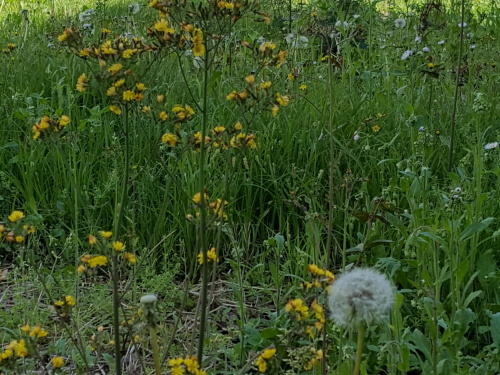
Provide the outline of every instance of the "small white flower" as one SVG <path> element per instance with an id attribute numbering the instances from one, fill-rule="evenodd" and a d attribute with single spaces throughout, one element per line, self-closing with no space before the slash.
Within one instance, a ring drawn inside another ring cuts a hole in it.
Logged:
<path id="1" fill-rule="evenodd" d="M 335 24 L 335 27 L 342 27 L 342 21 L 338 20 L 337 20 Z"/>
<path id="2" fill-rule="evenodd" d="M 265 43 L 265 38 L 262 36 L 260 36 L 256 41 L 257 44 L 261 44 Z"/>
<path id="3" fill-rule="evenodd" d="M 445 42 L 445 40 L 440 40 L 438 43 L 438 45 L 443 45 Z"/>
<path id="4" fill-rule="evenodd" d="M 495 149 L 499 147 L 499 142 L 494 142 L 490 143 L 487 143 L 484 147 L 485 150 L 488 150 Z"/>
<path id="5" fill-rule="evenodd" d="M 421 43 L 422 39 L 421 36 L 416 36 L 414 41 L 417 43 Z"/>
<path id="6" fill-rule="evenodd" d="M 156 295 L 151 294 L 149 295 L 145 295 L 140 298 L 140 303 L 143 304 L 152 304 L 156 302 L 157 300 L 157 299 Z"/>
<path id="7" fill-rule="evenodd" d="M 469 46 L 469 49 L 473 50 L 474 48 L 475 50 L 476 46 L 477 45 L 473 44 Z"/>
<path id="8" fill-rule="evenodd" d="M 357 19 L 361 16 L 358 14 L 354 14 L 353 17 L 355 19 Z"/>
<path id="9" fill-rule="evenodd" d="M 455 193 L 458 194 L 462 192 L 460 191 L 462 191 L 460 187 L 456 187 L 454 190 Z"/>
<path id="10" fill-rule="evenodd" d="M 132 3 L 128 6 L 129 13 L 135 14 L 139 12 L 140 10 L 140 5 L 136 2 Z"/>
<path id="11" fill-rule="evenodd" d="M 421 126 L 421 128 L 420 126 L 418 130 L 423 132 L 424 131 L 426 130 L 424 126 Z"/>
<path id="12" fill-rule="evenodd" d="M 465 22 L 461 23 L 460 23 L 457 25 L 461 28 L 463 28 L 467 27 L 467 23 Z"/>
<path id="13" fill-rule="evenodd" d="M 355 133 L 353 137 L 354 142 L 355 141 L 358 141 L 360 138 L 359 134 Z"/>
<path id="14" fill-rule="evenodd" d="M 290 33 L 285 36 L 285 41 L 289 44 L 295 39 L 295 35 L 292 33 Z"/>
<path id="15" fill-rule="evenodd" d="M 369 324 L 388 314 L 394 303 L 394 295 L 392 287 L 386 276 L 373 269 L 357 268 L 339 276 L 332 285 L 328 298 L 328 304 L 330 309 L 331 317 L 336 324 L 348 328 L 356 328 L 363 324 Z"/>
<path id="16" fill-rule="evenodd" d="M 406 26 L 406 22 L 405 19 L 401 18 L 399 18 L 394 21 L 394 23 L 396 28 L 404 28 Z"/>
<path id="17" fill-rule="evenodd" d="M 350 25 L 350 23 L 346 21 L 343 22 L 343 27 L 346 28 L 348 28 Z"/>
<path id="18" fill-rule="evenodd" d="M 422 50 L 424 52 L 430 52 L 430 49 L 427 47 L 423 47 Z"/>
<path id="19" fill-rule="evenodd" d="M 84 29 L 89 28 L 91 28 L 92 25 L 88 23 L 83 24 L 82 26 Z"/>
<path id="20" fill-rule="evenodd" d="M 455 194 L 451 197 L 454 199 L 456 199 L 460 196 L 456 194 Z"/>
<path id="21" fill-rule="evenodd" d="M 405 60 L 413 54 L 414 53 L 410 50 L 408 50 L 404 52 L 401 57 L 401 60 Z"/>

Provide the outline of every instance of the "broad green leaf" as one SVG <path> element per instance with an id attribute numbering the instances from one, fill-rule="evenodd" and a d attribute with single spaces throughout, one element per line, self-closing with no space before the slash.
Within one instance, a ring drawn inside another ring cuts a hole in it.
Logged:
<path id="1" fill-rule="evenodd" d="M 485 219 L 478 223 L 475 223 L 468 226 L 462 233 L 460 237 L 460 241 L 462 242 L 473 235 L 480 232 L 488 227 L 494 220 L 495 219 L 491 217 L 486 219 Z"/>

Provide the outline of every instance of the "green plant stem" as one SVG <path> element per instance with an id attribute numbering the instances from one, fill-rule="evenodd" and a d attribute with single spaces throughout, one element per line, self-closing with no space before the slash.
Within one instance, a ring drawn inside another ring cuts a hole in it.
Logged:
<path id="1" fill-rule="evenodd" d="M 204 340 L 206 325 L 208 281 L 208 263 L 206 239 L 207 207 L 207 202 L 205 198 L 205 156 L 206 152 L 205 137 L 208 119 L 208 106 L 207 101 L 208 93 L 209 53 L 205 37 L 205 41 L 204 68 L 203 98 L 202 121 L 200 155 L 200 174 L 199 183 L 201 199 L 201 204 L 200 223 L 199 234 L 200 246 L 202 254 L 203 263 L 202 267 L 201 310 L 199 337 L 197 352 L 197 360 L 201 366 L 203 355 Z"/>
<path id="2" fill-rule="evenodd" d="M 460 69 L 462 59 L 463 49 L 464 29 L 462 26 L 460 34 L 460 40 L 458 58 L 456 72 L 456 78 L 454 96 L 453 103 L 453 107 L 451 115 L 451 123 L 450 142 L 450 146 L 448 162 L 448 171 L 452 171 L 453 166 L 454 150 L 455 139 L 456 123 L 456 118 L 457 106 L 459 91 Z M 464 25 L 465 9 L 465 0 L 461 0 L 461 24 Z"/>
<path id="3" fill-rule="evenodd" d="M 334 119 L 333 100 L 333 63 L 331 57 L 331 47 L 330 45 L 329 55 L 330 53 L 329 64 L 329 76 L 328 74 L 329 82 L 329 130 L 330 134 L 329 141 L 329 191 L 328 195 L 329 207 L 327 229 L 326 255 L 325 268 L 329 269 L 330 265 L 330 261 L 333 238 L 333 216 L 334 206 L 333 202 L 334 182 L 334 147 L 335 145 L 333 123 Z M 326 356 L 324 355 L 321 361 L 321 374 L 326 375 L 327 371 Z M 326 353 L 326 325 L 324 325 L 322 330 L 323 342 L 322 348 L 324 353 Z"/>
<path id="4" fill-rule="evenodd" d="M 156 329 L 155 327 L 150 327 L 151 343 L 152 347 L 153 357 L 155 369 L 155 375 L 161 375 L 161 366 L 159 352 L 158 340 L 157 336 Z"/>
<path id="5" fill-rule="evenodd" d="M 355 365 L 353 373 L 353 375 L 359 375 L 362 358 L 363 349 L 364 343 L 365 328 L 364 324 L 360 324 L 358 328 L 357 346 L 356 357 Z"/>
<path id="6" fill-rule="evenodd" d="M 127 195 L 130 161 L 130 149 L 128 131 L 129 133 L 129 123 L 128 106 L 125 106 L 123 114 L 123 126 L 125 137 L 125 147 L 124 152 L 125 156 L 124 165 L 124 174 L 120 202 L 116 207 L 116 213 L 114 227 L 114 240 L 116 241 L 118 238 L 124 211 L 127 201 L 128 193 Z M 121 366 L 121 355 L 120 334 L 119 329 L 120 325 L 119 318 L 119 311 L 120 299 L 118 287 L 118 260 L 116 252 L 113 252 L 112 257 L 112 277 L 113 299 L 113 321 L 114 337 L 115 357 L 116 375 L 121 375 L 122 371 Z"/>

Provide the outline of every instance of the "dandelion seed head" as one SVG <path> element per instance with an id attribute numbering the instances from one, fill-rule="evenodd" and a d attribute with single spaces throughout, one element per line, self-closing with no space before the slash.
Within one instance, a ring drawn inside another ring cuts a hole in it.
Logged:
<path id="1" fill-rule="evenodd" d="M 386 315 L 392 307 L 394 302 L 394 295 L 392 287 L 390 283 L 384 275 L 373 269 L 365 268 L 357 268 L 353 270 L 343 274 L 332 284 L 328 299 L 328 304 L 330 309 L 331 317 L 336 324 L 348 328 L 355 328 L 362 324 L 369 324 Z"/>
<path id="2" fill-rule="evenodd" d="M 140 10 L 140 5 L 136 2 L 132 3 L 128 6 L 129 13 L 135 14 L 139 12 Z"/>
<path id="3" fill-rule="evenodd" d="M 414 41 L 417 43 L 421 43 L 422 39 L 422 37 L 420 36 L 416 36 Z"/>
<path id="4" fill-rule="evenodd" d="M 140 302 L 142 304 L 152 304 L 156 302 L 157 300 L 157 299 L 156 295 L 151 294 L 149 295 L 145 295 L 141 297 Z"/>
<path id="5" fill-rule="evenodd" d="M 405 19 L 401 18 L 399 18 L 394 21 L 394 23 L 396 28 L 404 28 L 406 26 L 406 22 Z"/>
<path id="6" fill-rule="evenodd" d="M 463 28 L 467 27 L 467 23 L 465 22 L 461 23 L 460 24 L 459 22 L 458 27 Z"/>
<path id="7" fill-rule="evenodd" d="M 476 46 L 477 45 L 473 44 L 469 46 L 469 49 L 472 50 L 476 48 Z"/>

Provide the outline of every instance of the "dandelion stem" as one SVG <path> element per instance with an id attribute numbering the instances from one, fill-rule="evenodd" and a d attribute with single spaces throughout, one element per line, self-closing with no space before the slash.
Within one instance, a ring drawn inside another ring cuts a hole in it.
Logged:
<path id="1" fill-rule="evenodd" d="M 151 343 L 152 347 L 154 364 L 155 368 L 155 374 L 157 375 L 161 375 L 161 366 L 160 362 L 159 351 L 158 340 L 155 327 L 150 327 Z"/>
<path id="2" fill-rule="evenodd" d="M 357 347 L 356 356 L 355 366 L 354 368 L 353 375 L 359 375 L 362 358 L 363 348 L 364 344 L 365 326 L 362 322 L 358 327 Z"/>
<path id="3" fill-rule="evenodd" d="M 451 115 L 451 125 L 450 142 L 450 146 L 448 164 L 448 171 L 452 171 L 453 166 L 454 148 L 455 139 L 456 121 L 457 104 L 459 92 L 460 70 L 461 63 L 462 61 L 463 47 L 464 31 L 462 26 L 461 28 L 459 49 L 456 73 L 455 91 L 454 94 L 453 107 Z M 464 25 L 465 9 L 465 0 L 461 0 L 461 25 Z"/>

